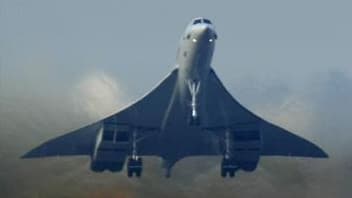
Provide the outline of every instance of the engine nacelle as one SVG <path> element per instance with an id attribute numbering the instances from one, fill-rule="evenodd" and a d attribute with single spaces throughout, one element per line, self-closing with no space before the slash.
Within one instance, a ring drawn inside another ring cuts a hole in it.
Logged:
<path id="1" fill-rule="evenodd" d="M 261 134 L 259 128 L 256 124 L 246 124 L 244 125 L 237 125 L 232 129 L 230 131 L 231 153 L 231 157 L 238 166 L 245 171 L 254 171 L 256 168 L 260 158 L 261 144 Z"/>
<path id="2" fill-rule="evenodd" d="M 112 117 L 105 119 L 102 127 L 100 130 L 96 140 L 94 152 L 92 156 L 91 169 L 98 172 L 106 170 L 106 169 L 114 172 L 122 170 L 131 147 L 131 139 L 130 134 L 131 128 L 129 125 L 117 123 L 115 117 Z"/>

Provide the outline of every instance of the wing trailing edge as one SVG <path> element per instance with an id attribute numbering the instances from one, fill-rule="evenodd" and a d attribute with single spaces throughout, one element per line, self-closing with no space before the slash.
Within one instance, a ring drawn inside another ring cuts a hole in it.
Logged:
<path id="1" fill-rule="evenodd" d="M 282 128 L 270 123 L 263 120 L 261 128 L 262 138 L 262 151 L 261 155 L 266 156 L 283 156 L 302 157 L 325 158 L 329 155 L 316 145 L 309 141 Z"/>

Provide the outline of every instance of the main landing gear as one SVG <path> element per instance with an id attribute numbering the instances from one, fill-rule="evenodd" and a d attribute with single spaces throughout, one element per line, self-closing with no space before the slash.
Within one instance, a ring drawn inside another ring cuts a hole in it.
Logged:
<path id="1" fill-rule="evenodd" d="M 230 159 L 223 158 L 222 162 L 221 163 L 221 176 L 224 178 L 228 176 L 232 178 L 233 177 L 235 176 L 235 172 L 240 169 L 239 168 L 235 163 L 234 160 L 233 160 L 229 158 Z"/>
<path id="2" fill-rule="evenodd" d="M 133 177 L 134 173 L 137 178 L 141 177 L 142 173 L 143 165 L 142 158 L 137 155 L 137 131 L 134 131 L 132 137 L 132 156 L 128 159 L 127 168 L 127 173 L 128 177 Z"/>
<path id="3" fill-rule="evenodd" d="M 141 177 L 142 173 L 142 168 L 143 166 L 142 159 L 143 158 L 139 157 L 134 158 L 132 157 L 128 159 L 127 169 L 127 173 L 128 177 L 133 177 L 134 173 L 136 177 Z"/>
<path id="4" fill-rule="evenodd" d="M 232 178 L 233 177 L 235 176 L 235 172 L 240 169 L 233 157 L 233 143 L 231 140 L 233 139 L 231 134 L 230 131 L 231 130 L 226 130 L 224 139 L 225 147 L 225 151 L 223 159 L 221 163 L 221 176 L 225 178 L 226 177 L 228 176 Z"/>

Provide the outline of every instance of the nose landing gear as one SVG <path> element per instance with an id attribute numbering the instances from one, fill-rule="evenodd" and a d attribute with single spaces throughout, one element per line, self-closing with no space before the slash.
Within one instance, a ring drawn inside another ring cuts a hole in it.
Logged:
<path id="1" fill-rule="evenodd" d="M 195 80 L 193 80 L 188 82 L 188 86 L 191 96 L 191 105 L 190 103 L 191 109 L 191 114 L 189 122 L 190 125 L 199 125 L 200 123 L 200 119 L 198 113 L 198 105 L 197 96 L 199 92 L 200 86 L 200 82 Z"/>
<path id="2" fill-rule="evenodd" d="M 195 117 L 191 116 L 189 119 L 189 124 L 192 126 L 196 126 L 200 125 L 200 120 L 199 116 Z"/>

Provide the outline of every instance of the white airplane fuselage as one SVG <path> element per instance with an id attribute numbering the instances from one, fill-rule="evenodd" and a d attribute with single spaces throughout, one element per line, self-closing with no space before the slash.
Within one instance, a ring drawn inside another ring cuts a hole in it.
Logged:
<path id="1" fill-rule="evenodd" d="M 187 95 L 190 95 L 190 99 L 186 101 L 186 106 L 190 106 L 190 114 L 192 118 L 198 120 L 199 114 L 198 110 L 199 106 L 199 102 L 202 97 L 202 93 L 204 88 L 204 83 L 209 73 L 213 54 L 215 46 L 215 41 L 217 37 L 214 27 L 211 23 L 205 23 L 205 19 L 199 18 L 192 21 L 187 27 L 184 33 L 181 38 L 179 47 L 177 53 L 177 59 L 176 61 L 179 68 L 179 72 L 178 81 L 180 92 L 183 99 L 187 98 Z M 199 19 L 199 23 L 193 23 Z"/>
<path id="2" fill-rule="evenodd" d="M 190 80 L 196 81 L 200 81 L 204 79 L 209 72 L 212 58 L 215 46 L 216 34 L 213 24 L 202 23 L 197 24 L 190 24 L 186 29 L 182 36 L 177 54 L 177 64 L 179 68 L 180 77 L 187 81 Z"/>

